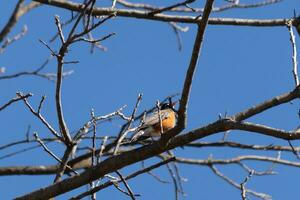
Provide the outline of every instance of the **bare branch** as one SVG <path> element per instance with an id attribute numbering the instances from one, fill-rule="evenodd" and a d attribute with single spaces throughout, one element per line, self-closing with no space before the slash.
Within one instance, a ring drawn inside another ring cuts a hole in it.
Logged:
<path id="1" fill-rule="evenodd" d="M 162 118 L 161 113 L 160 104 L 159 100 L 157 100 L 156 105 L 156 107 L 158 111 L 157 114 L 158 112 L 158 116 L 160 128 L 160 134 L 163 134 L 164 132 L 162 122 Z"/>
<path id="2" fill-rule="evenodd" d="M 178 7 L 186 5 L 190 3 L 192 3 L 196 0 L 186 0 L 183 2 L 179 3 L 169 6 L 159 9 L 154 10 L 149 13 L 149 15 L 153 15 L 167 11 L 171 10 Z"/>
<path id="3" fill-rule="evenodd" d="M 55 183 L 60 181 L 63 174 L 64 174 L 66 169 L 73 171 L 76 174 L 80 174 L 75 171 L 69 166 L 68 165 L 68 161 L 71 154 L 72 154 L 75 147 L 76 146 L 71 146 L 70 148 L 68 145 L 64 153 L 63 157 L 60 162 L 60 166 L 57 172 L 55 177 L 54 182 Z"/>
<path id="4" fill-rule="evenodd" d="M 146 168 L 144 168 L 125 177 L 124 179 L 127 180 L 131 179 L 141 174 L 146 173 L 154 169 L 164 165 L 175 160 L 174 156 L 173 158 L 170 158 L 156 164 L 150 166 Z M 113 185 L 113 182 L 111 181 L 109 181 L 105 183 L 96 187 L 89 191 L 83 193 L 73 198 L 72 199 L 72 200 L 81 199 L 84 197 L 96 192 L 112 185 Z M 118 180 L 118 182 L 121 182 L 121 180 Z"/>
<path id="5" fill-rule="evenodd" d="M 22 31 L 16 35 L 11 39 L 9 38 L 6 39 L 0 48 L 0 54 L 2 54 L 5 50 L 7 46 L 18 40 L 24 36 L 27 32 L 27 30 L 28 30 L 26 25 L 24 25 Z"/>
<path id="6" fill-rule="evenodd" d="M 97 164 L 101 163 L 100 162 L 100 160 L 103 154 L 103 152 L 105 149 L 105 145 L 107 141 L 108 137 L 106 136 L 105 136 L 100 147 L 100 150 L 96 157 L 97 157 Z"/>
<path id="7" fill-rule="evenodd" d="M 213 172 L 218 176 L 224 180 L 231 185 L 237 188 L 237 189 L 241 189 L 241 186 L 237 183 L 223 174 L 213 165 L 210 166 L 212 167 L 210 167 Z M 265 200 L 268 200 L 273 199 L 268 194 L 255 192 L 255 191 L 247 189 L 246 192 L 253 195 L 257 197 Z"/>
<path id="8" fill-rule="evenodd" d="M 191 23 L 198 24 L 203 18 L 197 18 L 196 20 L 194 16 L 190 16 L 168 15 L 164 14 L 148 15 L 148 11 L 132 10 L 133 9 L 126 10 L 128 9 L 119 9 L 103 8 L 97 7 L 92 10 L 92 16 L 99 16 L 115 14 L 117 16 L 144 19 L 160 21 L 171 22 Z M 217 25 L 228 25 L 251 26 L 257 26 L 261 27 L 268 26 L 286 26 L 286 24 L 289 19 L 267 19 L 263 20 L 259 19 L 251 19 L 217 18 L 211 18 L 208 20 L 208 24 Z M 72 2 L 68 2 L 60 0 L 50 0 L 52 1 L 44 0 L 34 0 L 34 1 L 49 5 L 66 9 L 73 11 L 83 12 L 82 11 L 84 7 L 82 4 Z"/>
<path id="9" fill-rule="evenodd" d="M 248 8 L 255 8 L 270 5 L 278 3 L 282 1 L 283 0 L 264 0 L 264 1 L 256 3 L 247 4 L 235 3 L 231 3 L 223 5 L 219 7 L 214 7 L 212 10 L 212 12 L 220 12 L 225 11 L 230 9 L 239 8 L 243 9 Z M 131 8 L 143 9 L 150 10 L 155 10 L 164 9 L 161 7 L 157 7 L 149 4 L 141 3 L 132 3 L 125 0 L 117 0 L 118 3 L 126 7 Z M 180 7 L 176 7 L 169 10 L 167 11 L 180 12 L 184 12 L 201 13 L 203 12 L 203 8 L 192 8 L 186 5 L 184 6 L 188 8 Z"/>
<path id="10" fill-rule="evenodd" d="M 238 164 L 242 161 L 259 161 L 266 162 L 275 163 L 288 166 L 295 167 L 300 167 L 300 162 L 295 162 L 278 158 L 264 156 L 252 155 L 246 155 L 244 156 L 238 156 L 234 158 L 228 159 L 213 159 L 211 158 L 203 160 L 201 159 L 194 159 L 186 158 L 176 157 L 176 162 L 185 164 L 200 165 L 204 166 L 211 165 L 223 165 L 234 164 Z"/>
<path id="11" fill-rule="evenodd" d="M 296 88 L 299 84 L 298 69 L 297 55 L 297 51 L 295 37 L 294 32 L 293 34 L 292 20 L 290 20 L 289 22 L 288 20 L 287 26 L 288 30 L 289 30 L 291 46 L 292 46 L 292 56 L 293 70 L 292 70 L 295 83 Z"/>
<path id="12" fill-rule="evenodd" d="M 166 165 L 169 173 L 171 177 L 174 187 L 175 196 L 175 200 L 178 200 L 179 199 L 178 195 L 179 191 L 178 184 L 175 176 L 170 166 L 168 164 Z"/>
<path id="13" fill-rule="evenodd" d="M 254 172 L 253 169 L 250 173 L 249 171 L 248 177 L 247 175 L 245 179 L 240 185 L 241 189 L 241 192 L 242 200 L 247 200 L 246 193 L 247 192 L 245 186 L 248 181 L 249 181 L 252 176 Z"/>
<path id="14" fill-rule="evenodd" d="M 41 73 L 41 72 L 46 66 L 53 57 L 52 55 L 48 58 L 47 58 L 45 62 L 40 66 L 36 69 L 32 71 L 27 71 L 19 72 L 15 74 L 8 75 L 4 75 L 0 76 L 0 80 L 16 78 L 23 76 L 36 76 L 47 79 L 47 80 L 52 81 L 56 78 L 56 74 L 50 73 Z M 73 73 L 73 70 L 68 71 L 64 72 L 63 73 L 63 77 L 70 75 Z"/>
<path id="15" fill-rule="evenodd" d="M 108 16 L 102 20 L 101 20 L 92 26 L 86 29 L 80 33 L 76 34 L 75 33 L 73 37 L 72 35 L 72 40 L 75 41 L 76 41 L 76 38 L 79 38 L 90 32 L 104 23 L 108 20 L 112 18 L 113 17 L 115 17 L 115 14 L 112 14 Z"/>
<path id="16" fill-rule="evenodd" d="M 201 47 L 205 31 L 209 17 L 213 4 L 214 0 L 208 0 L 206 3 L 202 19 L 199 23 L 198 26 L 197 35 L 195 40 L 193 49 L 188 69 L 186 73 L 185 79 L 182 91 L 178 112 L 178 119 L 177 126 L 174 128 L 179 130 L 178 132 L 182 130 L 186 127 L 187 115 L 187 109 L 192 83 L 193 77 L 195 72 L 198 60 L 199 55 L 201 51 Z M 175 136 L 175 131 L 167 137 L 167 139 L 171 137 Z"/>
<path id="17" fill-rule="evenodd" d="M 168 181 L 161 179 L 157 174 L 156 176 L 153 172 L 149 171 L 146 173 L 148 174 L 154 178 L 156 180 L 161 183 L 165 183 L 163 184 L 167 183 L 170 183 L 170 181 Z M 144 170 L 145 166 L 144 161 L 140 162 L 142 163 L 142 167 Z"/>
<path id="18" fill-rule="evenodd" d="M 300 96 L 300 92 L 299 89 L 296 88 L 296 89 L 288 93 L 278 96 L 275 97 L 260 104 L 253 106 L 250 108 L 244 111 L 240 112 L 236 114 L 231 118 L 233 118 L 237 121 L 241 121 L 249 118 L 253 116 L 271 108 L 279 105 L 285 103 L 287 103 Z"/>
<path id="19" fill-rule="evenodd" d="M 132 191 L 130 187 L 126 181 L 126 180 L 118 170 L 116 172 L 125 186 L 132 200 L 135 200 L 135 195 Z"/>
<path id="20" fill-rule="evenodd" d="M 32 106 L 31 106 L 27 100 L 27 98 L 23 98 L 23 100 L 25 104 L 34 115 L 41 120 L 41 121 L 50 131 L 55 137 L 62 141 L 62 138 L 61 137 L 56 131 L 45 119 L 40 113 L 35 111 Z M 20 98 L 23 97 L 23 94 L 19 92 L 17 94 Z"/>
<path id="21" fill-rule="evenodd" d="M 130 118 L 126 117 L 122 112 L 126 105 L 124 105 L 116 111 L 103 116 L 98 116 L 94 119 L 96 122 L 104 120 L 106 120 L 110 119 L 115 116 L 118 116 L 123 119 L 127 121 L 129 121 Z M 87 132 L 88 134 L 88 130 L 92 124 L 92 122 L 93 121 L 89 120 L 79 129 L 75 135 L 74 134 L 73 140 L 77 141 L 81 139 Z"/>
<path id="22" fill-rule="evenodd" d="M 18 94 L 17 97 L 14 98 L 9 101 L 2 106 L 0 106 L 0 111 L 4 110 L 4 109 L 13 103 L 18 102 L 16 101 L 22 100 L 26 98 L 30 97 L 33 95 L 30 93 L 20 96 Z"/>
<path id="23" fill-rule="evenodd" d="M 1 31 L 0 34 L 0 43 L 3 41 L 6 36 L 10 33 L 12 29 L 17 23 L 20 17 L 22 16 L 31 10 L 35 8 L 40 6 L 42 4 L 35 2 L 30 2 L 27 6 L 23 5 L 24 1 L 25 0 L 19 0 L 10 18 L 7 23 Z"/>
<path id="24" fill-rule="evenodd" d="M 3 150 L 10 147 L 21 144 L 30 143 L 37 142 L 35 141 L 37 140 L 33 139 L 26 138 L 26 139 L 13 142 L 0 146 L 0 150 Z M 45 142 L 51 141 L 55 141 L 58 139 L 56 138 L 41 138 L 42 141 L 47 141 Z"/>
<path id="25" fill-rule="evenodd" d="M 174 22 L 169 22 L 169 23 L 173 30 L 175 34 L 177 39 L 178 47 L 179 51 L 183 50 L 182 49 L 182 45 L 183 47 L 180 35 L 180 32 L 179 31 L 183 32 L 187 32 L 189 29 L 189 27 L 182 27 L 178 25 Z"/>
<path id="26" fill-rule="evenodd" d="M 17 22 L 19 18 L 19 12 L 22 7 L 22 5 L 24 1 L 25 0 L 19 0 L 10 18 L 7 23 L 4 27 L 0 33 L 0 41 L 1 43 L 6 36 L 11 30 L 12 28 Z"/>
<path id="27" fill-rule="evenodd" d="M 61 40 L 61 43 L 64 44 L 65 43 L 65 39 L 62 31 L 62 26 L 60 22 L 59 16 L 57 14 L 55 17 L 55 23 L 57 27 L 58 31 L 58 34 Z"/>
<path id="28" fill-rule="evenodd" d="M 56 160 L 58 161 L 58 162 L 63 164 L 63 161 L 58 157 L 49 149 L 47 147 L 40 138 L 39 138 L 37 133 L 34 133 L 34 136 L 37 142 L 42 146 L 44 150 Z M 66 168 L 76 174 L 78 174 L 78 172 L 74 171 L 71 167 L 66 165 Z"/>
<path id="29" fill-rule="evenodd" d="M 128 123 L 126 127 L 123 131 L 119 136 L 119 138 L 117 140 L 116 146 L 114 150 L 114 154 L 115 156 L 118 152 L 119 148 L 121 144 L 121 143 L 126 136 L 127 134 L 130 130 L 131 126 L 134 121 L 136 112 L 137 112 L 138 107 L 142 99 L 142 94 L 139 94 L 134 108 L 132 112 L 131 116 Z"/>
<path id="30" fill-rule="evenodd" d="M 92 44 L 100 42 L 105 40 L 109 38 L 114 35 L 116 35 L 116 33 L 111 33 L 99 39 L 89 39 L 82 37 L 81 37 L 73 41 L 76 42 L 83 41 L 85 42 L 92 43 Z"/>
<path id="31" fill-rule="evenodd" d="M 69 131 L 65 122 L 62 108 L 61 97 L 61 92 L 63 73 L 62 74 L 63 68 L 63 58 L 66 50 L 66 46 L 65 48 L 64 46 L 64 44 L 60 50 L 59 56 L 57 56 L 57 71 L 56 88 L 55 95 L 56 111 L 59 124 L 60 130 L 64 139 L 64 141 L 67 146 L 71 146 L 72 140 Z"/>
<path id="32" fill-rule="evenodd" d="M 39 104 L 37 113 L 40 114 L 41 113 L 41 109 L 44 101 L 46 97 L 47 96 L 42 96 L 41 100 Z"/>
<path id="33" fill-rule="evenodd" d="M 273 151 L 286 151 L 290 152 L 293 151 L 293 149 L 289 146 L 284 146 L 269 144 L 271 145 L 266 145 L 248 144 L 244 144 L 232 141 L 223 141 L 219 142 L 197 142 L 191 143 L 184 145 L 187 147 L 194 147 L 198 148 L 207 147 L 227 147 L 243 149 L 259 150 L 268 151 L 272 150 Z M 295 151 L 300 151 L 300 147 L 294 147 L 294 152 Z"/>
<path id="34" fill-rule="evenodd" d="M 298 153 L 292 144 L 290 140 L 288 140 L 288 143 L 290 146 L 294 155 L 299 159 L 300 159 L 300 157 Z"/>

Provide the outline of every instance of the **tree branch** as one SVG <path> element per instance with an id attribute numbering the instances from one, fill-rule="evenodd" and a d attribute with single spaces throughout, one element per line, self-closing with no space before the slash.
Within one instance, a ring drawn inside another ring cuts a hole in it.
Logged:
<path id="1" fill-rule="evenodd" d="M 92 15 L 97 16 L 109 15 L 114 14 L 117 16 L 144 19 L 159 21 L 169 22 L 173 22 L 190 23 L 197 24 L 201 21 L 202 17 L 196 18 L 193 16 L 167 15 L 165 14 L 148 15 L 148 11 L 144 11 L 127 9 L 119 9 L 103 8 L 97 7 L 92 10 Z M 289 19 L 267 19 L 263 20 L 259 19 L 248 19 L 226 18 L 211 18 L 208 20 L 208 24 L 217 25 L 227 25 L 250 26 L 286 26 L 286 24 Z M 34 1 L 69 10 L 74 11 L 81 12 L 83 8 L 83 4 L 76 3 L 62 0 L 50 0 L 52 1 L 44 0 L 34 0 Z"/>
<path id="2" fill-rule="evenodd" d="M 202 18 L 198 25 L 198 28 L 196 37 L 193 48 L 192 54 L 190 60 L 189 66 L 187 70 L 183 87 L 178 111 L 178 120 L 177 125 L 174 129 L 178 129 L 178 133 L 183 130 L 186 126 L 187 116 L 187 111 L 189 96 L 190 95 L 193 78 L 197 65 L 199 55 L 201 51 L 201 47 L 205 31 L 209 17 L 213 4 L 214 0 L 207 0 Z M 168 140 L 170 138 L 175 136 L 175 132 L 172 133 L 174 134 L 167 135 L 166 139 Z"/>
<path id="3" fill-rule="evenodd" d="M 18 102 L 16 101 L 22 100 L 26 98 L 30 97 L 33 95 L 30 93 L 20 96 L 18 94 L 17 97 L 14 98 L 9 101 L 2 106 L 0 106 L 0 111 L 4 110 L 4 109 L 13 103 Z"/>
<path id="4" fill-rule="evenodd" d="M 4 27 L 0 33 L 0 44 L 6 36 L 11 30 L 12 28 L 17 22 L 19 18 L 19 12 L 22 7 L 22 5 L 24 1 L 25 0 L 19 0 L 10 18 L 7 23 Z"/>

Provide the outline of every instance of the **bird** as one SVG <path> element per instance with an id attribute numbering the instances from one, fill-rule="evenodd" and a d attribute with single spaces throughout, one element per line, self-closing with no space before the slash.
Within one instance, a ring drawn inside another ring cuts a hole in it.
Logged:
<path id="1" fill-rule="evenodd" d="M 153 112 L 148 116 L 146 116 L 141 126 L 136 132 L 131 139 L 131 142 L 135 141 L 139 138 L 143 136 L 149 137 L 159 137 L 161 134 L 161 132 L 164 133 L 171 129 L 175 127 L 177 120 L 177 112 L 173 106 L 177 103 L 172 103 L 171 101 L 167 103 L 164 103 L 160 106 L 160 110 L 161 111 L 156 110 Z M 159 111 L 160 113 L 161 123 L 160 122 L 159 115 Z M 161 128 L 161 124 L 162 124 L 162 130 Z"/>

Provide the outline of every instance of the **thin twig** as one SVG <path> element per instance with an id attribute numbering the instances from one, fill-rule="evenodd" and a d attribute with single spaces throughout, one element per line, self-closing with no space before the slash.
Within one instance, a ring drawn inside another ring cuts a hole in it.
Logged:
<path id="1" fill-rule="evenodd" d="M 55 53 L 54 49 L 53 51 L 52 49 L 47 43 L 40 39 L 39 38 L 39 42 L 40 42 L 50 50 L 52 56 L 59 56 Z"/>
<path id="2" fill-rule="evenodd" d="M 126 181 L 126 180 L 118 170 L 116 172 L 119 177 L 125 186 L 132 200 L 135 200 L 135 195 L 132 191 L 130 187 Z"/>
<path id="3" fill-rule="evenodd" d="M 35 138 L 38 143 L 42 146 L 44 150 L 56 160 L 60 163 L 62 163 L 62 160 L 53 153 L 44 143 L 39 137 L 37 133 L 35 131 L 34 136 Z M 77 172 L 70 167 L 71 166 L 66 165 L 66 168 L 76 174 L 78 174 L 78 172 Z"/>
<path id="4" fill-rule="evenodd" d="M 185 147 L 193 147 L 197 148 L 210 147 L 228 147 L 242 149 L 260 150 L 263 151 L 286 151 L 290 152 L 293 151 L 293 150 L 290 146 L 272 145 L 274 144 L 266 145 L 249 144 L 245 144 L 232 141 L 221 141 L 219 142 L 196 142 L 190 143 L 185 145 Z M 295 151 L 300 151 L 300 147 L 294 147 L 294 152 Z"/>
<path id="5" fill-rule="evenodd" d="M 147 15 L 153 15 L 167 11 L 168 11 L 181 6 L 184 6 L 190 3 L 192 3 L 196 0 L 186 0 L 183 2 L 179 3 L 169 6 L 159 9 L 157 9 L 153 11 L 152 11 Z"/>
<path id="6" fill-rule="evenodd" d="M 21 7 L 22 9 L 22 5 L 24 1 L 25 0 L 19 0 L 16 5 L 14 11 L 13 11 L 11 16 L 7 23 L 1 31 L 0 34 L 0 44 L 6 36 L 11 30 L 13 26 L 17 23 L 18 20 L 20 15 L 19 14 Z"/>
<path id="7" fill-rule="evenodd" d="M 250 173 L 249 171 L 248 177 L 247 175 L 245 179 L 240 185 L 241 189 L 241 192 L 242 200 L 247 200 L 246 194 L 247 192 L 245 187 L 247 182 L 249 181 L 252 176 L 254 172 L 253 169 Z"/>
<path id="8" fill-rule="evenodd" d="M 41 73 L 42 69 L 43 70 L 53 57 L 52 55 L 44 61 L 44 63 L 36 69 L 32 71 L 27 71 L 19 72 L 14 74 L 8 75 L 4 75 L 0 76 L 0 80 L 16 78 L 23 76 L 27 76 L 31 75 L 32 76 L 36 76 L 47 79 L 47 80 L 52 81 L 53 81 L 56 76 L 56 74 L 50 73 Z M 70 75 L 73 73 L 73 70 L 69 70 L 71 71 L 63 72 L 63 77 Z"/>
<path id="9" fill-rule="evenodd" d="M 62 26 L 60 22 L 59 16 L 57 15 L 55 15 L 55 23 L 57 27 L 58 30 L 58 34 L 61 40 L 61 43 L 64 44 L 65 42 L 64 34 L 63 34 L 62 30 Z"/>
<path id="10" fill-rule="evenodd" d="M 5 50 L 8 45 L 9 47 L 9 45 L 23 37 L 27 32 L 28 30 L 26 25 L 24 25 L 22 31 L 13 37 L 12 39 L 8 38 L 6 39 L 0 48 L 0 54 L 2 54 Z"/>
<path id="11" fill-rule="evenodd" d="M 45 119 L 41 114 L 41 113 L 35 111 L 33 107 L 31 106 L 27 100 L 27 98 L 22 98 L 22 99 L 27 107 L 28 107 L 32 114 L 33 114 L 38 118 L 40 119 L 42 123 L 46 126 L 55 137 L 62 141 L 62 138 L 61 137 L 57 132 Z M 17 92 L 17 96 L 21 97 L 19 98 L 23 97 L 23 94 L 19 92 Z"/>
<path id="12" fill-rule="evenodd" d="M 150 171 L 148 171 L 147 174 L 148 174 L 154 178 L 156 180 L 161 183 L 167 184 L 165 183 L 170 183 L 170 181 L 168 181 L 164 180 L 157 175 Z M 142 163 L 142 167 L 144 170 L 145 166 L 144 161 L 140 162 Z"/>
<path id="13" fill-rule="evenodd" d="M 290 140 L 287 140 L 289 145 L 291 148 L 294 155 L 299 159 L 300 159 L 300 157 L 298 153 L 292 144 Z"/>
<path id="14" fill-rule="evenodd" d="M 224 180 L 231 185 L 237 188 L 237 189 L 241 189 L 241 186 L 237 183 L 223 174 L 213 165 L 211 165 L 210 168 L 216 175 Z M 245 191 L 250 194 L 262 199 L 267 200 L 268 200 L 272 199 L 270 195 L 263 193 L 256 192 L 252 190 L 246 189 Z"/>
<path id="15" fill-rule="evenodd" d="M 9 101 L 2 106 L 0 106 L 0 111 L 4 110 L 4 109 L 13 103 L 18 102 L 16 101 L 22 100 L 26 98 L 30 97 L 34 94 L 29 93 L 21 96 L 17 95 L 18 96 L 14 98 Z"/>
<path id="16" fill-rule="evenodd" d="M 297 51 L 295 37 L 294 32 L 293 34 L 292 20 L 290 20 L 289 22 L 288 20 L 287 26 L 288 30 L 289 30 L 291 46 L 292 46 L 292 56 L 293 70 L 292 70 L 295 83 L 296 88 L 299 84 L 298 69 L 297 55 Z"/>
<path id="17" fill-rule="evenodd" d="M 179 191 L 182 195 L 186 195 L 185 194 L 182 183 L 184 180 L 186 183 L 187 179 L 181 177 L 179 171 L 179 169 L 176 162 L 172 162 L 173 167 L 175 172 L 175 176 L 177 180 L 178 186 L 179 186 L 178 189 L 178 193 Z M 170 149 L 167 153 L 172 157 L 176 157 L 175 156 L 171 150 Z"/>
<path id="18" fill-rule="evenodd" d="M 162 121 L 161 111 L 159 99 L 158 101 L 157 99 L 156 103 L 156 107 L 158 111 L 158 113 L 157 111 L 159 121 L 160 129 L 160 134 L 162 135 L 164 133 Z"/>
<path id="19" fill-rule="evenodd" d="M 107 39 L 111 37 L 112 36 L 116 35 L 116 33 L 111 33 L 107 35 L 102 37 L 103 38 L 95 39 L 88 39 L 83 37 L 77 38 L 79 39 L 74 40 L 74 42 L 84 41 L 85 42 L 91 43 L 93 44 L 98 43 Z"/>
<path id="20" fill-rule="evenodd" d="M 93 126 L 93 130 L 92 145 L 92 158 L 91 165 L 93 166 L 97 164 L 95 161 L 96 157 L 95 151 L 96 141 L 96 136 L 97 124 L 95 120 L 95 116 L 94 109 L 92 109 L 91 112 L 91 117 Z M 93 189 L 95 187 L 95 183 L 93 180 L 90 184 L 90 188 Z M 96 200 L 96 193 L 93 193 L 91 196 L 91 198 L 92 200 Z"/>
<path id="21" fill-rule="evenodd" d="M 104 149 L 105 151 L 105 145 L 107 141 L 108 137 L 109 136 L 105 136 L 103 140 L 102 141 L 100 148 L 100 150 L 96 157 L 97 157 L 97 164 L 99 164 L 102 156 L 103 154 Z"/>
<path id="22" fill-rule="evenodd" d="M 169 164 L 166 165 L 166 166 L 173 182 L 175 195 L 175 200 L 178 200 L 179 198 L 178 194 L 179 192 L 178 184 L 175 176 L 172 169 L 171 168 Z"/>
<path id="23" fill-rule="evenodd" d="M 134 108 L 132 112 L 131 116 L 126 127 L 120 135 L 118 139 L 117 140 L 116 147 L 115 145 L 114 153 L 112 154 L 116 155 L 123 140 L 126 136 L 129 131 L 130 131 L 132 123 L 134 122 L 135 116 L 136 113 L 139 105 L 142 99 L 142 94 L 139 94 Z"/>
<path id="24" fill-rule="evenodd" d="M 144 168 L 125 177 L 123 178 L 126 180 L 132 179 L 141 174 L 146 173 L 154 169 L 164 165 L 175 160 L 175 158 L 173 157 L 171 158 L 170 158 L 155 164 L 150 166 L 146 168 Z M 75 197 L 71 198 L 72 200 L 81 199 L 84 197 L 96 192 L 112 185 L 113 185 L 113 182 L 111 181 L 109 181 L 105 183 L 96 187 L 89 191 L 83 193 Z M 121 182 L 120 178 L 118 181 L 119 182 Z"/>

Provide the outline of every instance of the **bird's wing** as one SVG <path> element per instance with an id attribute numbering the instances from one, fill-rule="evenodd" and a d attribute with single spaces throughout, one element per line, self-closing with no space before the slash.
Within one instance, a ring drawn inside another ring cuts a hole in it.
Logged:
<path id="1" fill-rule="evenodd" d="M 143 128 L 154 125 L 155 124 L 159 123 L 158 111 L 157 111 L 155 112 L 154 112 L 150 115 L 145 118 L 143 126 L 140 128 Z M 169 112 L 167 110 L 164 110 L 160 111 L 161 116 L 161 120 L 165 119 L 169 117 Z"/>

